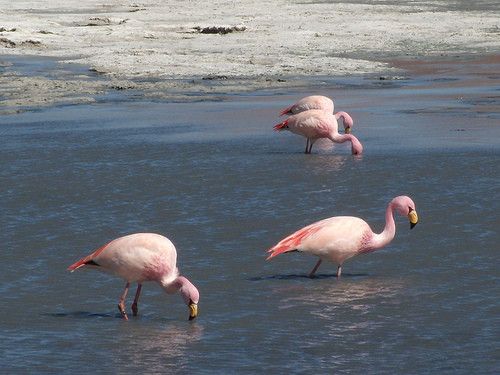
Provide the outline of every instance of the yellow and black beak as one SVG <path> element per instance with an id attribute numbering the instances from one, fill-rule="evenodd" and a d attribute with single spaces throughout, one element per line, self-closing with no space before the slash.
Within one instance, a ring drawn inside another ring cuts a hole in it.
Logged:
<path id="1" fill-rule="evenodd" d="M 410 229 L 413 229 L 418 222 L 418 216 L 416 211 L 412 209 L 411 208 L 408 214 L 408 218 L 410 222 Z"/>
<path id="2" fill-rule="evenodd" d="M 344 129 L 345 134 L 350 134 L 351 132 L 351 127 L 348 127 Z"/>
<path id="3" fill-rule="evenodd" d="M 196 318 L 198 314 L 198 305 L 192 302 L 188 305 L 190 314 L 189 315 L 189 320 L 192 320 Z"/>

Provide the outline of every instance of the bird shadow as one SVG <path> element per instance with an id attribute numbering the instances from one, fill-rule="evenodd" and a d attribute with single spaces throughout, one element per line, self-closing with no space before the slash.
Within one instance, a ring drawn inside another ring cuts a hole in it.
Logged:
<path id="1" fill-rule="evenodd" d="M 95 313 L 84 311 L 75 311 L 74 312 L 70 312 L 48 313 L 44 313 L 41 315 L 56 318 L 68 318 L 85 319 L 108 318 L 120 318 L 121 320 L 121 315 L 117 313 L 118 314 L 108 313 Z"/>
<path id="2" fill-rule="evenodd" d="M 305 274 L 281 274 L 266 276 L 262 276 L 252 277 L 247 280 L 251 281 L 277 280 L 287 280 L 304 279 L 313 280 L 317 279 L 319 280 L 324 279 L 328 279 L 332 278 L 337 279 L 336 273 L 331 274 L 316 274 L 313 278 L 309 277 L 309 275 Z M 362 273 L 356 273 L 358 274 L 350 273 L 342 273 L 340 280 L 343 278 L 359 278 L 369 276 L 368 274 Z"/>

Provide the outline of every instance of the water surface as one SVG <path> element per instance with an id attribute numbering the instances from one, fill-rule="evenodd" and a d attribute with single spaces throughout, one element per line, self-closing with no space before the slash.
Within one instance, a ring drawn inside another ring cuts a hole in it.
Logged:
<path id="1" fill-rule="evenodd" d="M 223 102 L 183 103 L 124 102 L 56 108 L 0 118 L 0 170 L 2 213 L 0 217 L 2 252 L 0 283 L 2 312 L 0 349 L 2 370 L 8 373 L 261 373 L 494 373 L 499 369 L 498 268 L 498 212 L 500 208 L 500 119 L 493 100 L 486 111 L 478 99 L 498 97 L 498 80 L 489 86 L 444 85 L 464 78 L 450 76 L 424 76 L 402 82 L 358 82 L 348 88 L 326 90 L 322 93 L 337 98 L 337 107 L 354 115 L 355 133 L 366 147 L 363 157 L 352 157 L 348 145 L 317 144 L 312 155 L 303 155 L 304 140 L 292 134 L 271 132 L 279 110 L 304 93 L 235 96 Z M 140 231 L 160 232 L 171 238 L 178 248 L 180 270 L 201 289 L 200 317 L 190 324 L 180 296 L 166 296 L 155 284 L 145 284 L 138 317 L 124 323 L 115 308 L 124 283 L 118 279 L 92 271 L 67 273 L 66 266 L 117 236 Z M 286 254 L 266 263 L 265 251 L 287 234 L 311 222 L 334 215 L 355 215 L 366 219 L 376 231 L 382 231 L 385 205 L 400 193 L 410 195 L 416 203 L 421 223 L 410 232 L 406 218 L 397 218 L 397 238 L 383 250 L 346 262 L 342 279 L 335 279 L 335 265 L 323 264 L 316 279 L 306 278 L 316 259 L 299 253 Z"/>

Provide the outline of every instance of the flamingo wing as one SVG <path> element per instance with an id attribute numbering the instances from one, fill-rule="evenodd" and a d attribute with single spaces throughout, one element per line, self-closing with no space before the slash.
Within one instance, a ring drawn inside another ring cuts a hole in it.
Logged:
<path id="1" fill-rule="evenodd" d="M 72 271 L 72 272 L 77 269 L 84 266 L 89 264 L 93 264 L 96 265 L 96 264 L 93 260 L 101 253 L 105 250 L 110 243 L 107 244 L 99 248 L 92 253 L 76 262 L 68 267 L 67 270 Z"/>
<path id="2" fill-rule="evenodd" d="M 272 253 L 268 256 L 267 260 L 272 258 L 280 254 L 296 250 L 303 242 L 305 240 L 317 232 L 322 228 L 323 221 L 319 221 L 303 228 L 286 237 L 277 244 L 268 250 L 268 253 Z"/>

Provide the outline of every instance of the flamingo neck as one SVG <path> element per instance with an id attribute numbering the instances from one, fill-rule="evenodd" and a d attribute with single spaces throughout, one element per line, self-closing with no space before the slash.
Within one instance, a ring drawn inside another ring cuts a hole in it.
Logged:
<path id="1" fill-rule="evenodd" d="M 182 276 L 177 276 L 174 280 L 166 283 L 162 281 L 162 286 L 165 291 L 169 294 L 173 294 L 179 291 L 181 294 L 186 304 L 192 303 L 190 301 L 198 302 L 199 295 L 197 290 L 194 286 L 186 277 Z"/>
<path id="2" fill-rule="evenodd" d="M 342 121 L 346 121 L 345 120 L 347 113 L 343 111 L 340 111 L 334 114 L 334 115 L 337 120 L 340 120 L 338 119 L 342 118 Z"/>
<path id="3" fill-rule="evenodd" d="M 350 134 L 341 134 L 337 132 L 330 136 L 331 141 L 337 143 L 341 143 L 348 142 L 348 141 L 352 143 L 354 141 L 352 140 L 354 136 Z"/>
<path id="4" fill-rule="evenodd" d="M 177 269 L 174 275 L 169 275 L 161 279 L 160 283 L 164 290 L 169 294 L 173 294 L 177 292 L 182 286 L 183 282 L 183 277 L 182 279 L 179 275 Z"/>
<path id="5" fill-rule="evenodd" d="M 370 248 L 374 250 L 381 248 L 385 246 L 391 242 L 395 235 L 396 228 L 395 225 L 395 221 L 393 215 L 393 207 L 391 202 L 386 209 L 385 218 L 386 221 L 384 229 L 380 234 L 374 234 L 371 240 Z"/>

